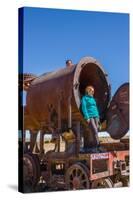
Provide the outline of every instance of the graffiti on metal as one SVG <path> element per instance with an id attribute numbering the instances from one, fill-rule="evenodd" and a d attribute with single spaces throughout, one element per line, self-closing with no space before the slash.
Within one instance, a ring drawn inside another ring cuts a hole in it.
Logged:
<path id="1" fill-rule="evenodd" d="M 104 159 L 108 159 L 109 157 L 108 153 L 99 153 L 95 154 L 92 154 L 91 156 L 92 160 Z"/>

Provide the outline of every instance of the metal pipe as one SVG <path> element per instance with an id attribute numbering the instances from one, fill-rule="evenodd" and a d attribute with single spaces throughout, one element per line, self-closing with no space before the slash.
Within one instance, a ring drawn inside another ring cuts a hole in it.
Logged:
<path id="1" fill-rule="evenodd" d="M 76 147 L 76 153 L 78 154 L 79 153 L 80 145 L 80 122 L 79 120 L 76 124 L 76 138 L 77 136 L 76 142 L 77 140 Z"/>
<path id="2" fill-rule="evenodd" d="M 59 98 L 58 103 L 58 130 L 61 130 L 61 100 Z"/>
<path id="3" fill-rule="evenodd" d="M 33 152 L 36 141 L 37 137 L 38 131 L 34 130 L 35 131 L 31 130 L 30 131 L 30 151 Z"/>
<path id="4" fill-rule="evenodd" d="M 44 133 L 41 129 L 40 134 L 40 153 L 44 153 L 44 147 L 43 149 L 44 143 Z"/>
<path id="5" fill-rule="evenodd" d="M 72 127 L 72 110 L 71 101 L 71 97 L 69 97 L 68 100 L 68 128 L 71 129 Z"/>

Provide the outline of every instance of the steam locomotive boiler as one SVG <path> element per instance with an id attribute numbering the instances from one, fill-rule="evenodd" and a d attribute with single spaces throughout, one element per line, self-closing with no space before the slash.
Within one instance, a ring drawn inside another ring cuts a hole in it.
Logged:
<path id="1" fill-rule="evenodd" d="M 129 145 L 128 140 L 121 139 L 129 130 L 129 84 L 127 83 L 123 84 L 116 92 L 116 93 L 111 100 L 111 87 L 108 78 L 108 76 L 99 62 L 95 59 L 91 57 L 84 57 L 79 62 L 79 63 L 70 67 L 66 67 L 56 71 L 43 74 L 37 77 L 32 75 L 20 75 L 19 86 L 20 84 L 20 91 L 23 89 L 27 91 L 26 101 L 26 105 L 23 110 L 24 112 L 24 124 L 19 128 L 22 132 L 23 148 L 23 178 L 25 187 L 24 185 L 20 190 L 25 192 L 29 186 L 33 191 L 37 191 L 37 186 L 40 184 L 47 186 L 44 188 L 59 189 L 82 189 L 104 187 L 114 187 L 127 185 L 129 173 Z M 80 107 L 80 102 L 87 85 L 93 85 L 95 89 L 95 97 L 99 109 L 100 117 L 100 121 L 102 125 L 102 130 L 107 131 L 113 139 L 120 140 L 116 143 L 106 144 L 107 143 L 102 144 L 103 148 L 102 152 L 81 151 L 81 141 L 83 138 L 83 147 L 91 148 L 95 147 L 96 141 L 94 136 L 84 120 L 82 114 Z M 52 138 L 56 147 L 50 151 L 46 152 L 45 149 L 44 139 L 45 135 L 51 133 L 52 133 Z M 30 140 L 27 144 L 25 137 L 25 133 L 28 129 L 30 133 Z M 65 150 L 61 152 L 61 143 L 62 139 L 65 143 Z M 40 134 L 39 145 L 37 143 L 37 137 L 38 133 Z"/>

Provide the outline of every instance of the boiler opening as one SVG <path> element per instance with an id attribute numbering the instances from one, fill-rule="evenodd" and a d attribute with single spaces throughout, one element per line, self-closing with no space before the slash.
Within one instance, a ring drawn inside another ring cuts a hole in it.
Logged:
<path id="1" fill-rule="evenodd" d="M 108 101 L 109 103 L 110 93 L 109 86 L 107 82 L 106 76 L 104 72 L 100 66 L 94 63 L 88 63 L 85 65 L 81 66 L 81 70 L 79 76 L 78 83 L 79 81 L 79 89 L 78 94 L 81 101 L 82 96 L 85 94 L 85 90 L 86 86 L 91 85 L 94 87 L 95 91 L 94 97 L 95 97 L 99 110 L 100 115 L 101 119 L 103 119 L 105 114 L 105 110 L 107 109 Z"/>

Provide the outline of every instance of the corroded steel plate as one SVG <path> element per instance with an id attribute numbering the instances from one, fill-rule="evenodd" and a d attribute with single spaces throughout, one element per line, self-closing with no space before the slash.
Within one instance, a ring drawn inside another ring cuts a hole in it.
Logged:
<path id="1" fill-rule="evenodd" d="M 128 132 L 129 128 L 129 83 L 125 83 L 118 89 L 113 97 L 108 110 L 107 113 L 107 131 L 113 139 L 119 139 L 121 138 Z"/>

